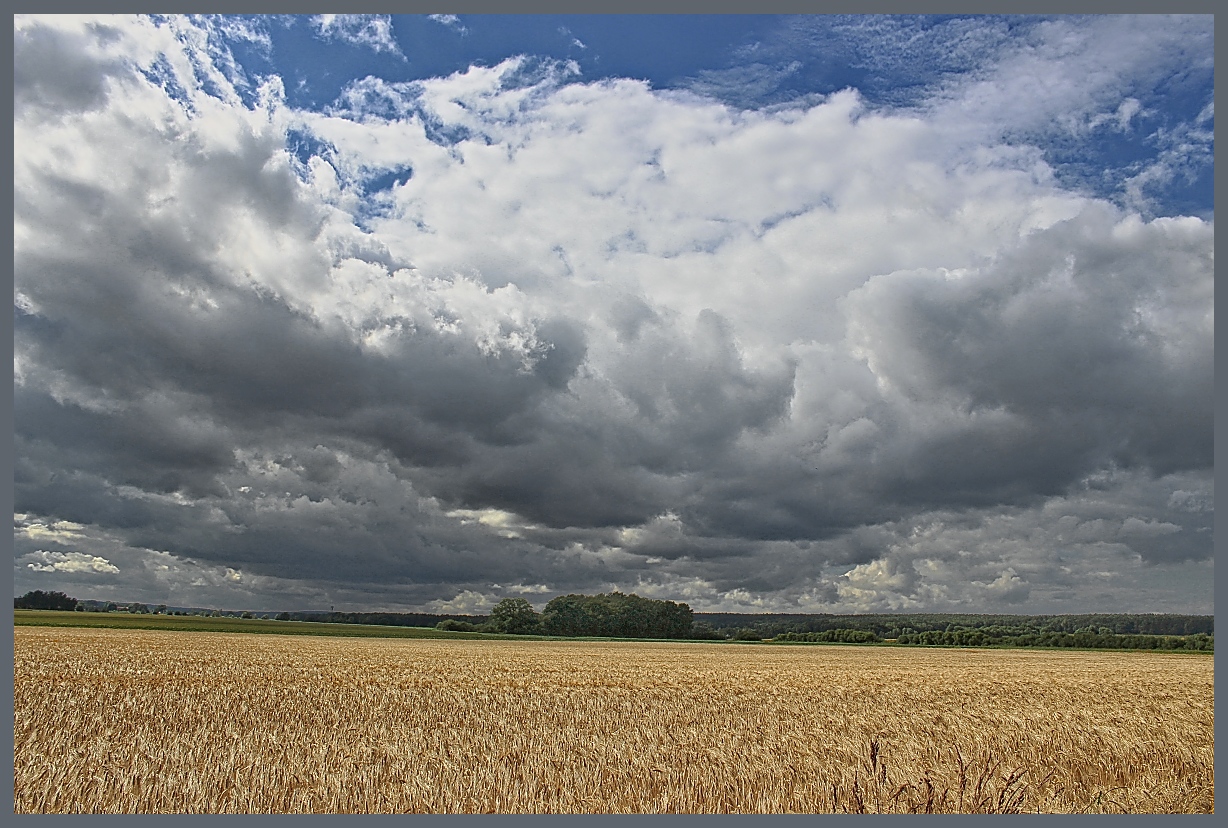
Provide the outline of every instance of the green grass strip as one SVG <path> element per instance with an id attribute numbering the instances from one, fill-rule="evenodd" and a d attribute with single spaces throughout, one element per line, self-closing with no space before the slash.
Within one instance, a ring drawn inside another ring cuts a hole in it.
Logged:
<path id="1" fill-rule="evenodd" d="M 147 614 L 74 612 L 35 610 L 14 610 L 14 625 L 19 626 L 39 626 L 132 629 L 171 631 L 362 637 L 428 639 L 519 639 L 524 637 L 502 634 L 451 632 L 430 628 L 385 626 L 200 616 L 180 616 Z"/>

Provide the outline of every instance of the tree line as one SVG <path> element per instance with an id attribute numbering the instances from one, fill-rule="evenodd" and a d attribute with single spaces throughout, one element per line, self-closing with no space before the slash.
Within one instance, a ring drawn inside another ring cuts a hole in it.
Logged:
<path id="1" fill-rule="evenodd" d="M 1053 631 L 1042 633 L 1028 633 L 1017 635 L 994 634 L 985 630 L 963 629 L 902 634 L 896 642 L 904 645 L 1042 647 L 1057 648 L 1213 651 L 1214 636 L 1199 632 L 1189 636 L 1133 634 L 1116 634 L 1105 628 L 1096 629 L 1087 628 L 1070 633 Z"/>
<path id="2" fill-rule="evenodd" d="M 891 642 L 901 645 L 936 646 L 990 646 L 1213 651 L 1213 616 L 1104 614 L 1030 616 L 973 614 L 881 614 L 875 615 L 694 613 L 687 604 L 615 592 L 595 595 L 568 594 L 551 599 L 539 614 L 525 598 L 505 598 L 486 616 L 452 616 L 424 613 L 346 612 L 280 612 L 276 620 L 426 627 L 455 631 L 549 636 L 752 641 L 772 640 L 783 643 L 836 643 L 867 644 Z M 125 611 L 139 613 L 168 613 L 166 605 L 151 606 L 132 602 L 122 606 L 74 599 L 64 593 L 34 590 L 14 600 L 15 609 Z M 190 614 L 241 615 L 236 613 L 201 610 Z M 243 613 L 240 617 L 271 617 L 271 613 Z"/>
<path id="3" fill-rule="evenodd" d="M 1102 632 L 1117 635 L 1189 636 L 1199 634 L 1212 635 L 1214 631 L 1214 616 L 1163 614 L 1092 614 L 1027 616 L 1021 615 L 933 613 L 899 614 L 769 614 L 695 613 L 695 621 L 707 625 L 727 639 L 748 628 L 766 640 L 785 633 L 822 632 L 843 629 L 867 631 L 887 640 L 920 633 L 965 630 L 980 630 L 993 637 L 1040 636 L 1056 633 Z"/>
<path id="4" fill-rule="evenodd" d="M 819 632 L 786 632 L 778 635 L 773 639 L 774 641 L 816 643 L 820 642 L 829 643 L 853 643 L 857 644 L 880 643 L 883 639 L 873 632 L 865 630 L 849 629 L 832 629 Z"/>
<path id="5" fill-rule="evenodd" d="M 62 592 L 44 592 L 40 590 L 34 590 L 14 599 L 15 609 L 29 609 L 75 611 L 77 604 L 77 599 L 71 597 Z"/>

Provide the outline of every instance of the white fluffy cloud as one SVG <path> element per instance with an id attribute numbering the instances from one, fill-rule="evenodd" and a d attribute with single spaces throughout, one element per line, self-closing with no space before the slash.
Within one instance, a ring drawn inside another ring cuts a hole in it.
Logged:
<path id="1" fill-rule="evenodd" d="M 854 90 L 789 108 L 740 111 L 692 93 L 655 91 L 635 80 L 583 82 L 576 66 L 521 58 L 416 83 L 358 80 L 324 113 L 290 108 L 275 78 L 245 107 L 202 22 L 20 17 L 14 135 L 18 508 L 41 519 L 76 521 L 83 533 L 208 567 L 199 589 L 294 590 L 305 599 L 478 609 L 498 594 L 622 587 L 652 594 L 684 593 L 708 608 L 1009 606 L 1081 596 L 1077 572 L 1166 565 L 1209 560 L 1211 396 L 1213 224 L 1201 218 L 1147 219 L 1061 188 L 1034 147 L 1011 136 L 1045 131 L 1062 111 L 1083 113 L 1061 129 L 1091 129 L 1102 112 L 1126 129 L 1135 113 L 1118 77 L 1150 79 L 1179 31 L 1148 42 L 1142 23 L 1066 24 L 910 111 L 871 110 Z M 387 20 L 322 16 L 321 33 L 395 52 Z M 1124 26 L 1140 47 L 1132 56 L 1099 49 Z M 1055 504 L 1071 500 L 1079 541 L 1069 548 Z M 1091 505 L 1080 486 L 1103 474 L 1110 504 Z M 67 572 L 69 551 L 28 563 Z M 1096 566 L 1055 562 L 1071 553 Z"/>
<path id="2" fill-rule="evenodd" d="M 39 550 L 23 557 L 28 569 L 38 572 L 93 573 L 118 573 L 120 569 L 103 557 L 76 552 L 65 552 Z"/>

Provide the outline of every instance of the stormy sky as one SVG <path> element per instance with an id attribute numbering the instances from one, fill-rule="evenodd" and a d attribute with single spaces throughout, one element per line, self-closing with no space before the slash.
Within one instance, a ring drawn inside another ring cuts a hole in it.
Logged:
<path id="1" fill-rule="evenodd" d="M 88 17 L 14 18 L 14 586 L 91 598 L 250 609 L 485 611 L 501 598 L 620 591 L 687 602 L 698 611 L 1213 612 L 1213 28 L 1210 16 L 976 17 L 646 17 L 556 16 Z"/>

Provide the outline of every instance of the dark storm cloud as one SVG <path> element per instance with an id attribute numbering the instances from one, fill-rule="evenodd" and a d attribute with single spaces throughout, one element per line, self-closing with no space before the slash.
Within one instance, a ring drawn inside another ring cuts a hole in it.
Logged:
<path id="1" fill-rule="evenodd" d="M 983 271 L 963 274 L 903 273 L 873 279 L 848 299 L 860 342 L 878 371 L 907 396 L 922 401 L 950 400 L 972 414 L 1004 421 L 1001 428 L 961 430 L 970 444 L 959 451 L 959 466 L 974 468 L 1003 460 L 1023 481 L 1052 468 L 1053 485 L 1034 487 L 1044 494 L 1104 461 L 1148 467 L 1159 474 L 1211 466 L 1212 403 L 1210 273 L 1210 227 L 1196 221 L 1119 225 L 1108 211 L 1091 211 L 1032 235 L 1019 249 Z M 1027 471 L 1028 455 L 1042 455 L 1035 473 Z"/>
<path id="2" fill-rule="evenodd" d="M 483 139 L 441 146 L 418 118 L 349 110 L 326 116 L 287 110 L 271 80 L 255 109 L 207 95 L 185 75 L 170 96 L 139 72 L 174 40 L 155 24 L 124 19 L 111 33 L 70 22 L 23 27 L 15 173 L 15 472 L 19 579 L 62 578 L 264 602 L 281 596 L 481 611 L 500 596 L 622 589 L 689 600 L 698 608 L 975 608 L 1061 600 L 1088 587 L 1126 602 L 1146 595 L 1146 567 L 1197 575 L 1210 558 L 1213 226 L 1197 219 L 1145 221 L 1057 190 L 1000 148 L 947 157 L 943 130 L 913 118 L 862 117 L 855 94 L 797 111 L 739 115 L 701 100 L 656 95 L 642 85 L 516 81 L 516 62 L 416 85 L 408 94 L 445 129 L 471 128 Z M 364 182 L 409 165 L 415 174 L 384 192 L 378 216 L 366 209 Z M 291 130 L 318 132 L 320 155 L 295 160 L 285 151 Z M 80 46 L 89 59 L 58 74 L 43 64 Z M 206 54 L 166 64 L 206 72 Z M 49 125 L 44 116 L 59 101 L 64 117 Z M 781 219 L 781 200 L 804 205 Z"/>
<path id="3" fill-rule="evenodd" d="M 905 272 L 875 277 L 845 300 L 852 341 L 889 391 L 843 432 L 829 435 L 807 465 L 792 457 L 745 451 L 728 465 L 714 464 L 697 507 L 683 513 L 706 532 L 764 539 L 821 538 L 857 525 L 895 519 L 913 510 L 1035 505 L 1061 493 L 1107 463 L 1160 475 L 1211 467 L 1211 344 L 1209 228 L 1200 223 L 1116 224 L 1110 214 L 1092 212 L 1032 235 L 1019 249 L 984 269 L 960 273 Z M 843 462 L 851 449 L 858 462 Z"/>
<path id="4" fill-rule="evenodd" d="M 298 244 L 310 245 L 318 231 L 318 217 L 303 204 L 289 169 L 275 164 L 280 147 L 243 132 L 239 153 L 192 154 L 174 198 L 179 209 L 166 210 L 154 193 L 110 192 L 40 175 L 37 200 L 18 204 L 18 219 L 40 225 L 48 234 L 71 233 L 76 243 L 18 254 L 22 301 L 38 313 L 19 312 L 17 334 L 23 359 L 54 366 L 73 384 L 122 404 L 122 411 L 90 412 L 72 406 L 48 414 L 22 410 L 21 422 L 54 442 L 82 438 L 118 456 L 144 451 L 173 465 L 190 465 L 191 441 L 142 420 L 142 410 L 161 406 L 152 416 L 175 420 L 175 406 L 245 429 L 286 427 L 286 418 L 334 420 L 380 442 L 406 460 L 424 460 L 460 436 L 504 444 L 524 439 L 512 421 L 541 395 L 564 387 L 584 358 L 583 330 L 565 319 L 546 319 L 536 328 L 541 356 L 528 374 L 504 355 L 485 355 L 475 346 L 429 330 L 416 330 L 376 357 L 361 351 L 349 330 L 329 327 L 269 292 L 234 283 L 209 255 L 227 242 L 201 229 L 232 226 L 232 214 L 248 208 L 265 233 L 289 232 Z M 310 255 L 285 277 L 323 285 L 327 277 L 325 262 Z M 218 470 L 224 453 L 216 444 L 198 457 L 203 470 Z M 49 399 L 21 394 L 20 406 L 37 405 Z M 389 423 L 379 412 L 389 412 L 401 421 Z"/>
<path id="5" fill-rule="evenodd" d="M 210 421 L 198 419 L 166 400 L 146 399 L 117 416 L 58 402 L 49 395 L 25 387 L 15 394 L 15 415 L 18 437 L 33 442 L 44 442 L 54 446 L 64 460 L 69 460 L 79 469 L 105 473 L 116 483 L 165 492 L 183 490 L 195 497 L 221 494 L 214 475 L 232 465 L 233 457 L 227 434 Z"/>

